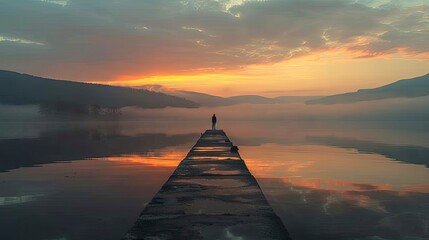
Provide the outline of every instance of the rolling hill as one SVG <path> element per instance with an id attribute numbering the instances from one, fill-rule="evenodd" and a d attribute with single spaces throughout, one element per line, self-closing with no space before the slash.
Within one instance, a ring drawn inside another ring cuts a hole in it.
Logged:
<path id="1" fill-rule="evenodd" d="M 145 90 L 98 84 L 93 84 L 43 78 L 9 71 L 0 70 L 0 103 L 12 105 L 27 105 L 31 104 L 50 105 L 60 103 L 73 104 L 85 106 L 94 105 L 100 107 L 119 108 L 127 106 L 134 106 L 144 108 L 154 108 L 175 107 L 196 108 L 198 104 L 186 99 L 161 93 Z"/>
<path id="2" fill-rule="evenodd" d="M 412 98 L 424 96 L 429 96 L 429 73 L 426 75 L 410 79 L 400 80 L 390 84 L 376 88 L 370 89 L 364 89 L 353 92 L 329 96 L 318 99 L 310 100 L 305 103 L 309 104 L 342 104 L 359 102 L 364 101 L 379 100 L 383 99 L 396 98 Z"/>
<path id="3" fill-rule="evenodd" d="M 228 97 L 221 97 L 203 93 L 188 91 L 165 91 L 166 94 L 184 98 L 197 103 L 201 106 L 213 107 L 222 106 L 228 106 L 240 104 L 265 104 L 288 103 L 295 103 L 302 102 L 319 98 L 321 97 L 316 96 L 283 96 L 272 98 L 265 97 L 257 95 L 243 95 Z"/>

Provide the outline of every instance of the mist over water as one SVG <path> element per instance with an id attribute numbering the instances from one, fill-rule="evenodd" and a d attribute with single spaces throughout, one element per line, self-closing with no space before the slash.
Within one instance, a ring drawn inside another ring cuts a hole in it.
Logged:
<path id="1" fill-rule="evenodd" d="M 421 121 L 303 121 L 238 119 L 238 113 L 223 114 L 216 111 L 220 128 L 224 129 L 233 143 L 239 146 L 241 154 L 250 170 L 259 182 L 266 197 L 289 231 L 293 239 L 426 239 L 428 235 L 429 201 L 429 123 Z M 184 115 L 188 118 L 195 117 L 193 121 L 153 117 L 140 121 L 97 121 L 3 122 L 0 126 L 0 239 L 118 239 L 128 230 L 145 206 L 168 178 L 198 138 L 201 132 L 210 127 L 210 117 L 213 112 L 220 109 L 204 109 L 207 113 Z M 167 112 L 175 109 L 163 109 Z"/>
<path id="2" fill-rule="evenodd" d="M 413 98 L 401 98 L 344 104 L 325 105 L 298 103 L 254 104 L 241 104 L 229 106 L 217 107 L 183 108 L 178 108 L 144 109 L 136 107 L 125 107 L 120 109 L 121 115 L 115 118 L 117 120 L 170 120 L 175 119 L 182 120 L 201 121 L 205 120 L 208 116 L 214 113 L 219 114 L 223 120 L 235 120 L 240 121 L 245 120 L 310 120 L 314 121 L 323 120 L 352 121 L 429 121 L 429 111 L 426 110 L 429 105 L 429 96 Z M 85 117 L 69 115 L 67 116 L 43 115 L 40 111 L 38 105 L 26 105 L 20 106 L 0 105 L 0 121 L 60 121 L 81 120 Z M 112 120 L 108 118 L 98 117 L 100 118 L 86 118 L 86 120 Z"/>
<path id="3" fill-rule="evenodd" d="M 174 108 L 143 110 L 131 107 L 122 109 L 124 116 L 136 119 L 140 118 L 147 119 L 155 118 L 156 119 L 174 119 L 201 120 L 206 119 L 206 116 L 215 112 L 227 120 L 318 120 L 327 120 L 364 121 L 381 120 L 385 121 L 422 120 L 429 120 L 429 111 L 426 110 L 429 103 L 429 96 L 416 98 L 403 98 L 373 101 L 355 103 L 351 104 L 319 105 L 308 105 L 304 103 L 255 104 L 244 104 L 222 107 L 206 107 L 194 109 L 182 109 Z"/>

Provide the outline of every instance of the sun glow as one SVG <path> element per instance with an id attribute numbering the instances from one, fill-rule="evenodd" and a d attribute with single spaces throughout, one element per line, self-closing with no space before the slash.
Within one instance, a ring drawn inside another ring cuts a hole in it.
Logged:
<path id="1" fill-rule="evenodd" d="M 138 87 L 136 88 L 145 87 L 151 85 L 160 85 L 165 88 L 173 90 L 181 90 L 194 91 L 219 95 L 229 95 L 235 92 L 232 88 L 239 83 L 248 82 L 252 82 L 260 80 L 260 76 L 245 75 L 239 72 L 231 72 L 233 73 L 217 74 L 207 74 L 185 75 L 159 75 L 141 78 L 128 76 L 119 78 L 119 79 L 107 82 L 107 84 L 112 85 L 131 87 Z"/>
<path id="2" fill-rule="evenodd" d="M 326 51 L 282 61 L 274 64 L 254 64 L 241 69 L 229 70 L 216 70 L 210 69 L 197 71 L 193 73 L 157 75 L 143 77 L 133 76 L 123 76 L 107 82 L 107 84 L 131 87 L 141 87 L 147 85 L 161 85 L 167 89 L 194 91 L 223 96 L 228 96 L 246 94 L 257 94 L 267 96 L 294 95 L 328 95 L 365 88 L 377 87 L 397 80 L 426 74 L 429 68 L 429 60 L 425 54 L 409 58 L 402 53 L 373 57 L 362 57 L 365 53 L 361 51 L 338 50 Z"/>

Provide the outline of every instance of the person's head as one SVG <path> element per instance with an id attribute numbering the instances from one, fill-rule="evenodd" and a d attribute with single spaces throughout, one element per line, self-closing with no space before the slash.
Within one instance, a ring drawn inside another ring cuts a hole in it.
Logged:
<path id="1" fill-rule="evenodd" d="M 215 114 L 212 115 L 215 116 Z"/>

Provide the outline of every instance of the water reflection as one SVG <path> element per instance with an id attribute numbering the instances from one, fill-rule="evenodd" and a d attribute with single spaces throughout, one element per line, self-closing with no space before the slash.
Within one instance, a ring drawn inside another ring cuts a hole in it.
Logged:
<path id="1" fill-rule="evenodd" d="M 120 135 L 116 128 L 108 129 L 86 128 L 75 128 L 62 130 L 42 132 L 38 138 L 4 139 L 0 140 L 0 171 L 4 171 L 24 167 L 38 166 L 37 165 L 62 161 L 78 160 L 90 158 L 99 158 L 113 156 L 118 156 L 124 154 L 138 153 L 140 154 L 148 152 L 152 150 L 187 143 L 193 140 L 198 134 L 187 134 L 167 135 L 163 133 L 151 133 L 132 136 Z"/>
<path id="2" fill-rule="evenodd" d="M 28 195 L 16 196 L 0 197 L 0 206 L 25 203 L 37 200 L 38 198 L 43 196 L 43 194 L 37 194 L 33 195 Z"/>
<path id="3" fill-rule="evenodd" d="M 319 137 L 309 137 L 308 140 L 312 142 L 319 143 L 326 145 L 336 146 L 344 148 L 352 148 L 364 153 L 375 153 L 383 155 L 389 158 L 393 159 L 407 163 L 419 164 L 423 164 L 429 167 L 429 147 L 416 146 L 408 145 L 404 146 L 398 145 L 393 145 L 355 139 L 341 138 L 330 136 L 321 136 Z"/>
<path id="4" fill-rule="evenodd" d="M 321 129 L 312 133 L 291 135 L 287 140 L 275 137 L 262 139 L 254 139 L 241 147 L 241 153 L 251 171 L 257 178 L 267 198 L 288 229 L 293 239 L 372 239 L 427 239 L 429 235 L 429 174 L 426 142 L 416 142 L 412 138 L 408 144 L 405 137 L 400 139 L 405 145 L 398 145 L 398 140 L 385 139 L 389 144 L 375 142 L 373 133 L 362 139 L 351 139 L 347 132 L 350 128 L 344 131 L 340 128 L 331 130 L 329 138 L 325 136 L 329 131 Z M 389 135 L 409 135 L 400 128 L 393 130 Z M 356 129 L 357 136 L 363 134 Z M 409 143 L 424 145 L 416 146 Z"/>
<path id="5" fill-rule="evenodd" d="M 139 164 L 156 167 L 172 167 L 176 168 L 180 162 L 181 159 L 186 155 L 186 151 L 178 151 L 175 149 L 169 149 L 172 147 L 167 147 L 160 151 L 154 151 L 148 152 L 143 155 L 125 155 L 114 157 L 107 157 L 101 159 L 115 162 L 135 164 Z"/>
<path id="6" fill-rule="evenodd" d="M 277 179 L 262 178 L 258 180 L 275 211 L 281 216 L 291 235 L 295 239 L 428 239 L 428 194 L 424 193 L 408 191 L 394 191 L 381 189 L 377 186 L 366 184 L 354 184 L 359 190 L 331 190 L 309 187 L 297 186 L 292 183 Z"/>
<path id="7" fill-rule="evenodd" d="M 241 155 L 261 186 L 267 198 L 288 229 L 294 239 L 357 239 L 361 240 L 378 239 L 427 239 L 429 235 L 429 170 L 428 165 L 429 123 L 398 123 L 288 122 L 220 122 L 234 144 L 239 146 Z M 0 172 L 0 210 L 0 239 L 119 239 L 129 228 L 140 212 L 171 174 L 198 138 L 199 132 L 210 126 L 201 122 L 151 122 L 77 123 L 0 123 Z M 225 149 L 212 149 L 214 154 Z"/>
<path id="8" fill-rule="evenodd" d="M 346 149 L 327 146 L 313 145 L 291 145 L 265 144 L 257 147 L 251 146 L 245 146 L 241 147 L 242 156 L 245 160 L 249 168 L 258 179 L 265 177 L 271 178 L 274 177 L 282 179 L 297 186 L 311 187 L 320 189 L 349 190 L 356 190 L 357 186 L 356 183 L 376 185 L 385 189 L 403 190 L 409 188 L 415 189 L 418 186 L 426 185 L 429 176 L 427 168 L 423 165 L 409 164 L 402 164 L 384 156 L 377 154 L 359 153 L 353 149 Z M 429 188 L 421 188 L 429 193 Z"/>
<path id="9" fill-rule="evenodd" d="M 119 239 L 133 223 L 141 211 L 168 178 L 174 170 L 180 159 L 186 155 L 186 149 L 182 153 L 176 152 L 171 156 L 169 152 L 165 155 L 160 152 L 155 153 L 160 157 L 155 165 L 151 163 L 152 156 L 115 157 L 104 159 L 94 159 L 44 165 L 38 168 L 22 168 L 8 172 L 0 173 L 0 196 L 6 199 L 5 204 L 0 205 L 0 239 Z M 22 193 L 23 196 L 15 197 Z"/>
<path id="10" fill-rule="evenodd" d="M 47 127 L 30 137 L 24 133 L 24 137 L 14 134 L 13 128 L 9 128 L 8 135 L 0 137 L 0 171 L 7 171 L 0 174 L 0 239 L 120 239 L 135 220 L 140 212 L 171 174 L 200 133 L 172 134 L 141 131 L 133 134 L 124 133 L 124 128 L 115 124 L 110 125 L 72 124 L 67 127 Z M 22 134 L 21 130 L 14 132 Z"/>

